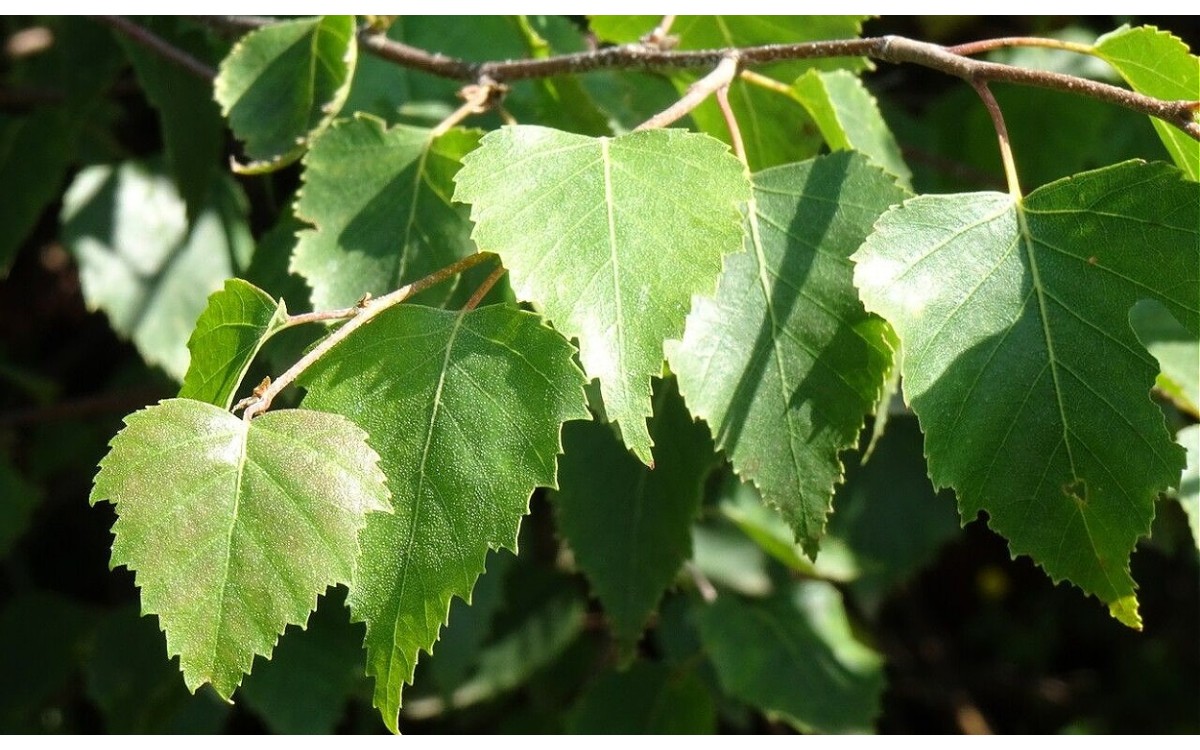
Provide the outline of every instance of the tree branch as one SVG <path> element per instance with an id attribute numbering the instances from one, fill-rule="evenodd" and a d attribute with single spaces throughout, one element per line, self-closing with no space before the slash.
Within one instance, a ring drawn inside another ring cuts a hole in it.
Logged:
<path id="1" fill-rule="evenodd" d="M 210 82 L 218 75 L 215 69 L 183 50 L 173 45 L 147 29 L 121 16 L 92 16 L 93 19 L 108 26 L 114 30 L 155 53 L 204 81 Z"/>
<path id="2" fill-rule="evenodd" d="M 645 130 L 664 127 L 676 121 L 689 113 L 713 93 L 728 86 L 737 75 L 738 63 L 738 56 L 735 51 L 720 61 L 712 72 L 692 84 L 681 98 L 669 107 L 638 126 L 634 130 Z"/>
<path id="3" fill-rule="evenodd" d="M 733 49 L 670 51 L 639 43 L 536 59 L 475 63 L 414 48 L 389 39 L 373 31 L 362 30 L 358 36 L 368 51 L 401 65 L 442 77 L 474 82 L 485 76 L 499 83 L 612 69 L 660 70 L 714 67 L 735 51 L 742 67 L 794 60 L 863 56 L 894 64 L 912 63 L 937 70 L 970 82 L 1004 82 L 1075 93 L 1161 119 L 1200 142 L 1200 122 L 1196 121 L 1200 100 L 1163 100 L 1081 77 L 976 60 L 964 55 L 986 50 L 993 41 L 976 42 L 950 48 L 893 35 L 859 39 L 764 45 Z M 270 23 L 269 18 L 223 17 L 219 19 L 201 19 L 217 28 L 249 30 Z M 1067 43 L 1057 42 L 1047 46 L 1066 48 Z M 1007 47 L 1016 38 L 1006 38 Z"/>

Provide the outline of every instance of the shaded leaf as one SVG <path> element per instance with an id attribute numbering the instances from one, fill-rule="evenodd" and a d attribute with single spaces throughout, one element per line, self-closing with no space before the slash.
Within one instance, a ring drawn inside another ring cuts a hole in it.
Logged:
<path id="1" fill-rule="evenodd" d="M 167 164 L 192 217 L 202 210 L 212 182 L 220 171 L 225 143 L 224 122 L 219 108 L 214 100 L 212 83 L 175 64 L 165 62 L 159 54 L 121 34 L 117 37 L 128 58 L 148 101 L 158 112 Z M 146 17 L 137 22 L 175 47 L 201 60 L 208 61 L 212 58 L 212 46 L 201 32 L 181 26 L 177 18 Z"/>
<path id="2" fill-rule="evenodd" d="M 1196 336 L 1200 331 L 1195 291 L 1200 285 L 1200 187 L 1167 165 L 1129 162 L 1053 183 L 1019 201 L 1008 195 L 985 193 L 914 198 L 886 214 L 856 256 L 855 280 L 868 308 L 888 317 L 904 344 L 904 391 L 924 430 L 931 477 L 937 487 L 954 487 L 965 520 L 986 509 L 990 525 L 1009 540 L 1012 554 L 1029 554 L 1056 581 L 1066 578 L 1105 601 L 1118 619 L 1134 627 L 1140 624 L 1127 560 L 1139 536 L 1147 534 L 1157 493 L 1177 483 L 1184 456 L 1165 430 L 1162 413 L 1147 397 L 1157 369 L 1128 326 L 1127 311 L 1141 297 L 1157 299 Z"/>
<path id="3" fill-rule="evenodd" d="M 231 406 L 236 389 L 267 336 L 282 327 L 288 315 L 284 302 L 273 300 L 262 290 L 240 279 L 227 279 L 222 290 L 211 295 L 207 306 L 200 316 L 188 342 L 191 358 L 178 397 L 200 400 L 228 410 Z"/>
<path id="4" fill-rule="evenodd" d="M 0 559 L 6 558 L 14 543 L 22 536 L 29 525 L 35 508 L 41 502 L 42 493 L 40 488 L 30 483 L 11 465 L 6 456 L 0 453 Z"/>
<path id="5" fill-rule="evenodd" d="M 472 203 L 473 236 L 481 248 L 500 253 L 517 297 L 537 304 L 562 332 L 579 340 L 581 363 L 590 378 L 599 378 L 608 417 L 621 425 L 624 442 L 645 463 L 651 462 L 651 440 L 645 421 L 650 415 L 651 377 L 662 372 L 662 340 L 680 335 L 692 295 L 712 291 L 723 254 L 739 248 L 738 204 L 749 195 L 743 168 L 721 143 L 704 136 L 673 130 L 642 131 L 614 138 L 590 138 L 532 126 L 517 126 L 490 133 L 464 161 L 454 198 Z"/>
<path id="6" fill-rule="evenodd" d="M 448 265 L 474 251 L 466 206 L 452 204 L 453 180 L 463 156 L 477 146 L 478 132 L 454 129 L 435 139 L 429 131 L 402 125 L 387 129 L 381 120 L 361 114 L 353 120 L 338 122 L 316 141 L 305 158 L 304 185 L 295 208 L 298 217 L 316 226 L 301 232 L 291 266 L 313 286 L 312 300 L 316 310 L 352 306 L 366 291 L 377 297 Z M 434 305 L 444 302 L 453 286 L 442 285 L 417 299 Z"/>
<path id="7" fill-rule="evenodd" d="M 1200 341 L 1175 319 L 1163 305 L 1151 299 L 1138 300 L 1129 312 L 1129 322 L 1140 342 L 1158 362 L 1160 372 L 1156 382 L 1159 388 L 1181 409 L 1200 418 Z"/>
<path id="8" fill-rule="evenodd" d="M 1132 28 L 1124 26 L 1097 39 L 1093 52 L 1111 64 L 1131 86 L 1134 90 L 1146 95 L 1166 100 L 1195 100 L 1200 98 L 1200 59 L 1191 54 L 1186 44 L 1176 36 L 1151 26 Z M 1156 118 L 1149 118 L 1176 164 L 1193 180 L 1200 180 L 1200 149 L 1195 141 L 1182 131 Z"/>
<path id="9" fill-rule="evenodd" d="M 610 620 L 616 637 L 625 653 L 631 653 L 647 621 L 665 591 L 691 552 L 691 525 L 700 507 L 705 477 L 717 460 L 706 427 L 692 420 L 673 382 L 657 381 L 654 414 L 648 427 L 655 443 L 653 471 L 629 454 L 609 425 L 593 422 L 567 424 L 563 436 L 564 453 L 558 472 L 560 487 L 556 495 L 559 527 Z"/>
<path id="10" fill-rule="evenodd" d="M 899 146 L 883 118 L 876 101 L 857 76 L 844 70 L 826 72 L 810 70 L 794 82 L 792 89 L 817 125 L 827 145 L 833 150 L 857 150 L 895 177 L 902 186 L 911 190 L 911 174 L 901 154 Z"/>
<path id="11" fill-rule="evenodd" d="M 579 734 L 713 734 L 716 729 L 716 714 L 712 696 L 704 683 L 693 670 L 674 670 L 662 664 L 639 661 L 626 671 L 605 673 L 588 686 L 568 717 L 568 732 Z"/>
<path id="12" fill-rule="evenodd" d="M 1195 544 L 1200 550 L 1200 425 L 1191 425 L 1180 430 L 1177 436 L 1178 442 L 1187 451 L 1187 463 L 1178 488 L 1178 499 L 1187 516 Z"/>
<path id="13" fill-rule="evenodd" d="M 136 162 L 126 162 L 118 166 L 92 166 L 80 172 L 63 198 L 62 237 L 78 264 L 84 296 L 90 308 L 104 311 L 115 331 L 131 339 L 147 362 L 161 366 L 170 376 L 181 380 L 188 367 L 187 337 L 205 307 L 207 296 L 218 289 L 247 257 L 253 245 L 246 224 L 246 203 L 236 185 L 229 178 L 214 181 L 208 201 L 189 227 L 184 203 L 170 179 L 152 167 Z"/>
<path id="14" fill-rule="evenodd" d="M 701 638 L 726 692 L 804 731 L 827 733 L 870 732 L 879 709 L 884 682 L 882 657 L 854 638 L 839 591 L 830 583 L 819 581 L 795 582 L 768 600 L 748 601 L 727 594 L 697 612 Z"/>
<path id="15" fill-rule="evenodd" d="M 346 99 L 357 58 L 354 16 L 323 16 L 317 18 L 278 22 L 244 35 L 221 63 L 218 76 L 214 83 L 214 95 L 236 136 L 244 142 L 245 152 L 252 162 L 242 169 L 249 172 L 270 171 L 290 163 L 301 155 L 309 140 L 327 127 L 337 115 Z"/>
<path id="16" fill-rule="evenodd" d="M 419 652 L 431 650 L 454 595 L 468 600 L 489 548 L 515 548 L 517 530 L 535 486 L 553 486 L 562 421 L 587 418 L 580 373 L 572 360 L 572 347 L 535 315 L 500 305 L 459 313 L 403 304 L 386 310 L 337 345 L 310 370 L 305 406 L 343 413 L 369 432 L 392 491 L 395 514 L 370 517 L 360 540 L 363 551 L 349 601 L 355 620 L 367 622 L 367 672 L 376 678 L 374 701 L 387 725 L 395 732 L 402 685 L 411 681 Z"/>
<path id="17" fill-rule="evenodd" d="M 129 415 L 100 466 L 91 495 L 92 504 L 107 499 L 117 507 L 111 566 L 123 565 L 136 573 L 144 613 L 157 615 L 167 635 L 168 655 L 180 655 L 186 685 L 193 691 L 207 681 L 227 700 L 259 654 L 268 656 L 287 624 L 303 624 L 326 587 L 352 579 L 359 550 L 357 536 L 369 512 L 389 510 L 387 489 L 364 433 L 342 416 L 312 411 L 274 411 L 247 422 L 209 403 L 173 398 Z"/>
<path id="18" fill-rule="evenodd" d="M 435 651 L 427 664 L 429 676 L 433 679 L 443 695 L 448 695 L 464 682 L 478 663 L 481 651 L 492 630 L 496 612 L 506 604 L 504 585 L 515 558 L 509 554 L 497 551 L 489 555 L 485 572 L 479 577 L 472 591 L 470 604 L 460 598 L 452 601 L 448 618 L 448 624 L 440 633 Z"/>
<path id="19" fill-rule="evenodd" d="M 866 414 L 874 407 L 891 365 L 888 324 L 864 311 L 851 282 L 853 272 L 848 259 L 868 235 L 875 220 L 906 193 L 858 154 L 840 153 L 755 174 L 755 193 L 746 210 L 745 253 L 728 257 L 715 299 L 698 299 L 689 317 L 683 341 L 669 349 L 669 360 L 691 411 L 708 422 L 718 446 L 726 452 L 739 475 L 757 485 L 766 503 L 781 510 L 808 554 L 815 557 L 836 484 L 843 477 L 839 452 L 855 447 Z"/>
<path id="20" fill-rule="evenodd" d="M 363 681 L 362 628 L 351 624 L 344 603 L 343 589 L 339 588 L 323 598 L 303 630 L 295 626 L 289 627 L 268 662 L 257 664 L 253 673 L 247 678 L 240 694 L 248 706 L 261 716 L 269 729 L 276 734 L 332 734 L 345 712 L 345 705 L 355 688 Z"/>

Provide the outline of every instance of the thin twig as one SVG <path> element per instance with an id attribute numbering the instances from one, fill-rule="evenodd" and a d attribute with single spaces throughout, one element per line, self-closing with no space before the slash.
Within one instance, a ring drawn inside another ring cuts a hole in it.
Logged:
<path id="1" fill-rule="evenodd" d="M 121 16 L 92 16 L 93 19 L 102 23 L 202 80 L 210 83 L 218 74 L 215 69 L 183 50 L 173 45 L 147 29 Z"/>
<path id="2" fill-rule="evenodd" d="M 1009 138 L 1002 112 L 995 98 L 985 82 L 977 81 L 970 81 L 983 101 L 991 118 L 998 138 L 1001 157 L 1003 164 L 1010 194 L 1019 200 L 1022 195 L 1019 183 L 1018 176 Z"/>
<path id="3" fill-rule="evenodd" d="M 725 85 L 716 91 L 717 100 L 731 137 L 731 141 L 734 153 L 744 165 L 748 165 L 745 149 L 736 117 L 729 102 L 728 95 L 729 86 Z"/>
<path id="4" fill-rule="evenodd" d="M 643 43 L 664 49 L 669 48 L 667 44 L 669 31 L 676 18 L 676 15 L 664 15 L 657 26 L 648 34 L 643 39 Z"/>
<path id="5" fill-rule="evenodd" d="M 502 266 L 497 266 L 481 284 L 463 306 L 462 312 L 468 312 L 475 309 L 493 287 L 506 272 L 506 268 Z"/>
<path id="6" fill-rule="evenodd" d="M 949 46 L 945 49 L 953 54 L 964 56 L 971 56 L 1004 48 L 1027 47 L 1034 47 L 1055 49 L 1085 54 L 1093 54 L 1095 48 L 1091 45 L 1056 39 L 1036 37 L 1004 37 Z"/>
<path id="7" fill-rule="evenodd" d="M 465 102 L 431 130 L 430 139 L 439 137 L 444 134 L 467 117 L 473 114 L 480 114 L 497 105 L 507 91 L 507 87 L 492 81 L 488 80 L 477 84 L 468 84 L 461 89 L 459 93 Z"/>
<path id="8" fill-rule="evenodd" d="M 743 80 L 754 85 L 785 95 L 793 97 L 795 96 L 793 89 L 788 85 L 769 77 L 750 70 L 743 70 L 739 73 L 739 77 Z"/>
<path id="9" fill-rule="evenodd" d="M 364 299 L 354 315 L 347 323 L 322 340 L 259 394 L 257 399 L 246 407 L 243 419 L 248 421 L 269 408 L 274 398 L 308 368 L 353 332 L 387 309 L 432 286 L 496 256 L 489 252 L 477 252 L 418 280 L 374 300 Z"/>
<path id="10" fill-rule="evenodd" d="M 667 126 L 688 114 L 713 93 L 729 85 L 737 74 L 738 62 L 737 52 L 735 52 L 722 59 L 714 70 L 691 85 L 683 96 L 669 107 L 635 128 L 635 130 L 648 130 Z"/>

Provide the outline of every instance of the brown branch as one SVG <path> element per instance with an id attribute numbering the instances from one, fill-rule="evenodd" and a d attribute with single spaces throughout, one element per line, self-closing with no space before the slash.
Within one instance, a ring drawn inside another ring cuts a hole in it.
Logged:
<path id="1" fill-rule="evenodd" d="M 712 94 L 726 87 L 737 76 L 738 62 L 737 53 L 734 52 L 721 60 L 714 70 L 691 85 L 683 96 L 672 105 L 635 128 L 636 131 L 665 127 L 685 116 Z"/>
<path id="2" fill-rule="evenodd" d="M 1010 141 L 1003 115 L 998 103 L 985 82 L 971 80 L 971 84 L 983 101 L 991 119 L 998 138 L 1000 151 L 1010 195 L 1019 200 L 1022 196 Z"/>
<path id="3" fill-rule="evenodd" d="M 121 16 L 93 16 L 92 19 L 102 23 L 202 80 L 210 83 L 218 74 L 215 69 L 183 50 L 175 46 L 143 27 Z"/>
<path id="4" fill-rule="evenodd" d="M 484 76 L 501 83 L 527 79 L 580 74 L 609 69 L 664 70 L 714 67 L 735 51 L 741 67 L 796 60 L 862 56 L 894 64 L 914 64 L 938 70 L 970 82 L 997 82 L 1019 84 L 1075 93 L 1161 119 L 1200 141 L 1200 124 L 1195 118 L 1200 102 L 1191 100 L 1162 100 L 1115 86 L 1075 76 L 971 59 L 953 50 L 978 51 L 986 42 L 949 48 L 892 35 L 872 38 L 764 45 L 733 49 L 671 51 L 637 43 L 542 58 L 475 63 L 417 49 L 369 32 L 359 32 L 368 51 L 407 67 L 456 80 L 477 81 Z M 217 21 L 205 20 L 218 28 L 249 30 L 270 22 L 264 18 L 225 17 Z"/>
<path id="5" fill-rule="evenodd" d="M 717 90 L 716 94 L 721 111 L 729 131 L 734 154 L 748 168 L 747 158 L 739 126 L 734 112 L 728 98 L 728 85 Z"/>
<path id="6" fill-rule="evenodd" d="M 475 291 L 463 306 L 462 312 L 469 312 L 473 310 L 478 306 L 499 280 L 506 272 L 507 269 L 501 265 L 496 267 Z"/>
<path id="7" fill-rule="evenodd" d="M 1003 37 L 951 46 L 946 48 L 951 53 L 963 56 L 970 56 L 999 49 L 1021 47 L 1034 47 L 1047 48 L 1086 54 L 1092 54 L 1094 49 L 1091 45 L 1049 38 L 1037 37 Z"/>

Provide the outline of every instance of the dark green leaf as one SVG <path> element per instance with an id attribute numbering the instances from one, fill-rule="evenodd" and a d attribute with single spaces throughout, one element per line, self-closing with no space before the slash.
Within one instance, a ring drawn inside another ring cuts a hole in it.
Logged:
<path id="1" fill-rule="evenodd" d="M 188 367 L 187 335 L 206 306 L 206 300 L 249 254 L 252 243 L 246 224 L 246 205 L 236 184 L 227 178 L 213 182 L 209 200 L 189 227 L 185 205 L 170 179 L 153 168 L 135 161 L 115 166 L 91 166 L 78 174 L 63 199 L 62 236 L 79 266 L 84 296 L 90 308 L 103 310 L 117 332 L 132 339 L 147 362 L 160 365 L 172 378 L 181 379 Z"/>
<path id="2" fill-rule="evenodd" d="M 262 290 L 240 279 L 228 279 L 223 290 L 211 295 L 206 308 L 199 318 L 188 342 L 191 358 L 178 397 L 204 401 L 225 409 L 230 408 L 236 389 L 267 336 L 282 327 L 287 317 L 287 311 L 282 301 L 274 301 Z"/>
<path id="3" fill-rule="evenodd" d="M 54 593 L 33 589 L 8 598 L 0 610 L 0 639 L 9 646 L 0 650 L 0 710 L 0 732 L 7 734 L 43 733 L 62 729 L 53 722 L 56 714 L 58 722 L 62 721 L 63 697 L 76 674 L 78 653 L 82 650 L 95 625 L 95 613 L 77 602 Z"/>
<path id="4" fill-rule="evenodd" d="M 990 525 L 1009 540 L 1012 554 L 1028 554 L 1057 581 L 1066 578 L 1105 601 L 1118 619 L 1136 628 L 1140 623 L 1127 561 L 1138 537 L 1148 533 L 1157 493 L 1176 484 L 1185 458 L 1164 427 L 1162 412 L 1146 396 L 1158 370 L 1129 327 L 1127 312 L 1140 297 L 1155 298 L 1193 334 L 1200 335 L 1195 289 L 1200 288 L 1200 187 L 1167 165 L 1130 162 L 1053 183 L 1020 200 L 994 193 L 918 197 L 887 213 L 856 257 L 855 280 L 868 308 L 889 318 L 904 344 L 904 393 L 921 421 L 934 485 L 954 487 L 965 520 L 986 509 Z"/>
<path id="5" fill-rule="evenodd" d="M 855 446 L 866 414 L 874 407 L 891 363 L 887 324 L 864 311 L 851 283 L 852 269 L 847 259 L 869 233 L 876 218 L 906 195 L 889 177 L 854 153 L 839 153 L 802 164 L 776 168 L 754 175 L 755 192 L 746 212 L 745 253 L 729 257 L 715 299 L 696 300 L 682 342 L 668 354 L 690 410 L 708 422 L 718 446 L 729 455 L 737 473 L 758 487 L 767 503 L 781 510 L 810 557 L 816 554 L 835 486 L 843 476 L 839 453 Z"/>
<path id="6" fill-rule="evenodd" d="M 235 134 L 245 145 L 245 151 L 251 162 L 242 169 L 252 172 L 273 170 L 292 162 L 302 154 L 308 141 L 325 129 L 338 113 L 347 97 L 357 58 L 354 16 L 323 16 L 271 24 L 248 34 L 236 44 L 222 63 L 214 87 L 214 95 Z"/>
<path id="7" fill-rule="evenodd" d="M 1159 388 L 1174 401 L 1179 408 L 1187 411 L 1194 416 L 1200 417 L 1200 370 L 1197 366 L 1200 361 L 1200 341 L 1175 319 L 1166 308 L 1154 300 L 1144 299 L 1137 302 L 1129 311 L 1129 322 L 1140 342 L 1158 362 L 1160 372 L 1156 382 Z"/>
<path id="8" fill-rule="evenodd" d="M 870 732 L 879 709 L 884 680 L 881 656 L 854 638 L 839 591 L 828 582 L 810 581 L 792 584 L 768 600 L 746 601 L 727 593 L 699 611 L 698 623 L 706 653 L 710 656 L 723 688 L 730 694 L 805 731 L 827 733 Z"/>
<path id="9" fill-rule="evenodd" d="M 362 627 L 351 625 L 341 588 L 323 598 L 303 630 L 295 626 L 289 627 L 269 661 L 258 663 L 240 691 L 247 704 L 261 716 L 269 729 L 276 734 L 331 734 L 344 714 L 345 705 L 355 687 L 363 681 Z"/>
<path id="10" fill-rule="evenodd" d="M 107 498 L 117 507 L 112 563 L 136 572 L 145 614 L 157 614 L 167 637 L 169 655 L 179 654 L 186 683 L 191 691 L 208 681 L 228 700 L 257 653 L 268 656 L 287 624 L 303 624 L 325 587 L 353 579 L 359 548 L 357 538 L 369 512 L 389 510 L 387 488 L 363 432 L 342 416 L 312 411 L 273 411 L 248 422 L 205 402 L 173 398 L 130 415 L 100 466 L 91 495 L 92 504 Z"/>
<path id="11" fill-rule="evenodd" d="M 560 529 L 610 620 L 617 639 L 625 652 L 630 654 L 661 597 L 691 553 L 691 524 L 699 509 L 705 477 L 716 461 L 707 429 L 691 418 L 673 382 L 657 381 L 654 412 L 649 427 L 655 446 L 653 471 L 631 456 L 608 425 L 593 422 L 568 424 L 563 435 L 564 454 L 558 472 L 560 488 L 556 495 Z"/>
<path id="12" fill-rule="evenodd" d="M 1135 91 L 1154 97 L 1167 100 L 1195 100 L 1200 97 L 1200 59 L 1190 53 L 1186 44 L 1176 36 L 1151 26 L 1133 28 L 1123 27 L 1097 39 L 1093 52 L 1114 66 Z M 1156 118 L 1151 118 L 1151 122 L 1177 165 L 1193 180 L 1200 180 L 1200 151 L 1195 140 L 1180 130 Z"/>
<path id="13" fill-rule="evenodd" d="M 466 206 L 452 204 L 453 180 L 463 156 L 476 147 L 479 136 L 475 131 L 453 130 L 435 139 L 429 131 L 402 125 L 387 129 L 381 120 L 363 114 L 353 120 L 338 122 L 319 138 L 305 158 L 305 183 L 296 206 L 297 216 L 317 227 L 301 232 L 291 267 L 305 277 L 313 288 L 313 303 L 317 310 L 351 306 L 366 292 L 379 296 L 424 276 L 474 252 Z M 422 300 L 435 305 L 445 301 L 453 286 L 443 285 L 425 294 Z"/>
<path id="14" fill-rule="evenodd" d="M 4 455 L 0 452 L 0 559 L 5 558 L 16 541 L 25 531 L 29 525 L 34 510 L 41 500 L 42 493 L 39 488 L 31 484 L 17 472 Z"/>
<path id="15" fill-rule="evenodd" d="M 375 702 L 388 726 L 395 731 L 402 686 L 411 680 L 419 652 L 431 649 L 446 618 L 452 596 L 468 599 L 489 548 L 515 548 L 517 530 L 535 486 L 553 486 L 561 423 L 586 417 L 581 374 L 573 363 L 571 346 L 534 315 L 505 306 L 484 307 L 465 314 L 402 304 L 386 310 L 333 348 L 313 367 L 305 406 L 344 413 L 369 432 L 392 490 L 395 515 L 370 517 L 361 539 L 363 554 L 349 600 L 355 620 L 367 622 L 368 673 L 376 677 Z"/>
<path id="16" fill-rule="evenodd" d="M 483 645 L 491 633 L 496 612 L 506 604 L 504 582 L 515 558 L 506 552 L 496 551 L 489 554 L 486 572 L 480 576 L 472 590 L 470 602 L 460 599 L 452 600 L 447 626 L 441 631 L 436 648 L 431 660 L 427 662 L 430 677 L 436 682 L 440 692 L 446 695 L 463 683 L 477 665 Z"/>
<path id="17" fill-rule="evenodd" d="M 574 708 L 568 720 L 568 731 L 579 734 L 623 734 L 627 735 L 666 734 L 712 734 L 716 728 L 716 716 L 712 697 L 703 681 L 691 670 L 675 671 L 662 664 L 639 661 L 626 671 L 605 673 L 588 687 Z"/>
<path id="18" fill-rule="evenodd" d="M 454 198 L 471 203 L 477 244 L 501 255 L 517 297 L 537 304 L 565 335 L 579 338 L 581 363 L 590 378 L 599 378 L 609 419 L 620 423 L 624 441 L 643 462 L 651 462 L 651 440 L 645 422 L 650 415 L 651 377 L 662 372 L 663 340 L 680 335 L 692 295 L 712 291 L 723 254 L 740 248 L 739 203 L 748 197 L 748 184 L 741 166 L 715 139 L 675 130 L 642 131 L 614 138 L 590 138 L 532 126 L 518 126 L 487 134 L 479 148 L 465 159 Z"/>

